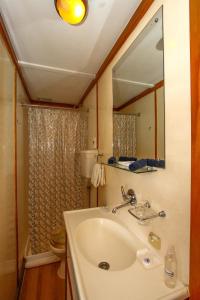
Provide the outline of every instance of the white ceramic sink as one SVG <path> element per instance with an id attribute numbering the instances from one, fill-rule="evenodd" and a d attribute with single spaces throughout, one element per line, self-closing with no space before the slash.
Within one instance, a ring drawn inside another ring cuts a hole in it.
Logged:
<path id="1" fill-rule="evenodd" d="M 125 269 L 131 266 L 134 262 L 136 258 L 136 250 L 133 245 L 132 238 L 130 234 L 127 230 L 117 223 L 111 220 L 104 218 L 91 218 L 80 223 L 77 228 L 76 235 L 76 241 L 79 249 L 82 254 L 87 260 L 97 268 L 100 262 L 105 262 L 109 263 L 110 268 L 108 269 L 111 271 L 116 271 Z"/>
<path id="2" fill-rule="evenodd" d="M 114 215 L 112 213 L 112 208 L 105 208 L 94 208 L 64 212 L 64 219 L 67 232 L 67 258 L 70 276 L 72 280 L 73 299 L 80 300 L 123 300 L 182 300 L 187 298 L 188 294 L 187 288 L 178 280 L 175 289 L 171 289 L 164 285 L 163 279 L 164 267 L 162 263 L 150 269 L 145 268 L 141 262 L 139 254 L 142 253 L 142 249 L 149 248 L 147 243 L 136 235 L 138 231 L 138 224 L 131 215 L 129 215 L 126 208 L 121 209 L 119 213 Z M 103 270 L 98 267 L 100 262 L 108 262 L 110 266 L 110 270 Z"/>

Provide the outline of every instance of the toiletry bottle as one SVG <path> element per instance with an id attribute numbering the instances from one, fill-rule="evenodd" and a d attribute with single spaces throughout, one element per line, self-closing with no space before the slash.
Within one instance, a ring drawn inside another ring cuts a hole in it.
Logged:
<path id="1" fill-rule="evenodd" d="M 174 288 L 176 286 L 177 274 L 177 265 L 176 254 L 174 246 L 172 246 L 168 248 L 165 258 L 164 275 L 164 279 L 166 286 L 170 288 Z"/>

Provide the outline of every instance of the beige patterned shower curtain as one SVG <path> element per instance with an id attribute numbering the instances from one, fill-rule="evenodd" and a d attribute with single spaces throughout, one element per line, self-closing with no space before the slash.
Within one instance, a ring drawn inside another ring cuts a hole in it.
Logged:
<path id="1" fill-rule="evenodd" d="M 120 113 L 114 113 L 113 116 L 113 155 L 116 157 L 123 156 L 127 156 L 131 157 L 136 155 L 136 117 L 133 115 L 124 114 Z"/>
<path id="2" fill-rule="evenodd" d="M 62 214 L 64 210 L 69 210 L 88 207 L 87 193 L 85 185 L 80 173 L 80 151 L 87 148 L 86 142 L 87 128 L 87 114 L 83 112 L 71 110 L 36 108 L 28 108 L 28 115 L 29 137 L 29 222 L 31 246 L 32 254 L 48 251 L 49 247 L 48 242 L 51 236 L 52 231 L 63 225 L 63 218 Z"/>

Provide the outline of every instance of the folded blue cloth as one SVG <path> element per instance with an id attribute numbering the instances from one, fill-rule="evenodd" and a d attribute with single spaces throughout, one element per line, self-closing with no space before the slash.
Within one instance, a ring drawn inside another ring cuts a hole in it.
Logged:
<path id="1" fill-rule="evenodd" d="M 164 168 L 165 168 L 165 160 L 159 160 L 158 163 L 159 166 L 157 167 Z"/>
<path id="2" fill-rule="evenodd" d="M 153 167 L 164 168 L 165 166 L 165 160 L 150 159 L 147 159 L 147 165 Z"/>
<path id="3" fill-rule="evenodd" d="M 138 159 L 135 157 L 121 156 L 119 157 L 119 161 L 135 161 Z"/>
<path id="4" fill-rule="evenodd" d="M 147 165 L 152 167 L 155 166 L 156 162 L 155 159 L 147 159 Z"/>
<path id="5" fill-rule="evenodd" d="M 113 157 L 110 157 L 108 160 L 108 164 L 115 164 L 116 163 L 116 159 L 113 155 Z"/>
<path id="6" fill-rule="evenodd" d="M 134 162 L 129 165 L 129 169 L 132 171 L 135 171 L 144 167 L 147 166 L 147 160 L 145 159 L 141 159 L 139 160 L 138 160 Z"/>

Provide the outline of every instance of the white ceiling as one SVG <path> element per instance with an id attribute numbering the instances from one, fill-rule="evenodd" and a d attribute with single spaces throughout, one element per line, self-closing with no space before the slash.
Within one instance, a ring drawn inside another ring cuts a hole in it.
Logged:
<path id="1" fill-rule="evenodd" d="M 77 104 L 86 89 L 131 17 L 142 0 L 88 0 L 89 9 L 88 16 L 84 23 L 78 26 L 71 26 L 61 20 L 56 11 L 54 5 L 54 0 L 1 0 L 0 8 L 16 52 L 17 57 L 22 68 L 31 95 L 34 100 L 43 99 L 72 104 Z"/>
<path id="2" fill-rule="evenodd" d="M 162 17 L 162 9 L 160 9 L 148 24 L 141 34 L 138 37 L 113 69 L 113 83 L 114 105 L 115 108 L 119 107 L 145 90 L 152 87 L 164 78 L 163 51 L 159 51 L 156 46 L 159 40 L 163 38 Z M 156 18 L 157 22 L 154 22 Z"/>

